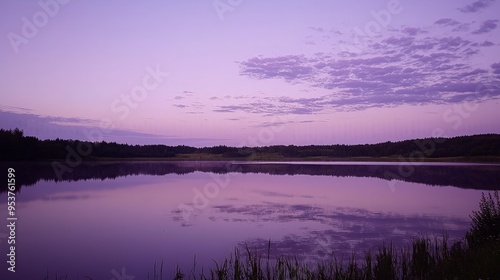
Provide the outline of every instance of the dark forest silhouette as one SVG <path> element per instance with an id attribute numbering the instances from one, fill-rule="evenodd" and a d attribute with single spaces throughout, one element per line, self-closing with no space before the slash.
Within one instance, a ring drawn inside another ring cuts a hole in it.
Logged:
<path id="1" fill-rule="evenodd" d="M 387 142 L 375 144 L 353 145 L 310 145 L 306 146 L 284 145 L 278 145 L 259 147 L 237 147 L 219 146 L 198 148 L 182 145 L 177 146 L 155 145 L 136 145 L 120 144 L 113 142 L 90 142 L 74 140 L 43 140 L 30 136 L 25 136 L 20 129 L 8 130 L 0 129 L 0 160 L 6 161 L 29 160 L 44 160 L 65 159 L 70 152 L 83 151 L 83 159 L 116 158 L 156 158 L 173 159 L 182 155 L 205 154 L 217 156 L 218 159 L 252 159 L 258 156 L 267 156 L 278 158 L 298 159 L 312 157 L 348 158 L 357 157 L 389 157 L 421 160 L 425 158 L 460 157 L 475 157 L 500 156 L 500 134 L 488 134 L 447 138 L 432 138 L 408 140 L 396 142 Z"/>

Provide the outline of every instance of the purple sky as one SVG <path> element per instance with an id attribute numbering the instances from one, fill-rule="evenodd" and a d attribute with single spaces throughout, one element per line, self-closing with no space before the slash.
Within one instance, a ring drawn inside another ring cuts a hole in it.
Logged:
<path id="1" fill-rule="evenodd" d="M 159 1 L 108 0 L 96 1 L 41 0 L 37 1 L 0 1 L 0 42 L 0 128 L 22 128 L 26 134 L 44 138 L 67 138 L 124 142 L 136 144 L 159 143 L 172 145 L 183 144 L 196 146 L 235 145 L 370 143 L 439 135 L 448 136 L 484 133 L 499 133 L 500 59 L 499 2 L 494 0 L 422 1 L 401 0 L 317 1 L 294 0 L 280 1 L 249 0 Z"/>

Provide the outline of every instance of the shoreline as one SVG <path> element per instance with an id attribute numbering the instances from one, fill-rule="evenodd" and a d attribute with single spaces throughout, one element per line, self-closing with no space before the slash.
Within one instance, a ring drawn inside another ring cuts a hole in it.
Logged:
<path id="1" fill-rule="evenodd" d="M 500 165 L 500 157 L 496 156 L 466 157 L 455 157 L 425 158 L 422 160 L 410 160 L 410 158 L 400 157 L 349 157 L 341 158 L 319 157 L 306 157 L 302 158 L 282 157 L 275 157 L 267 155 L 258 155 L 253 157 L 239 158 L 235 158 L 202 154 L 184 154 L 180 156 L 164 158 L 152 157 L 129 157 L 125 158 L 105 157 L 92 157 L 84 158 L 82 162 L 148 162 L 146 161 L 155 162 L 221 162 L 248 163 L 275 164 L 295 164 L 322 163 L 326 164 L 339 162 L 348 163 L 389 163 L 415 165 L 437 164 L 441 163 L 460 164 L 458 163 L 467 164 Z M 19 162 L 38 162 L 43 163 L 62 162 L 66 159 L 46 159 L 44 160 L 0 161 L 0 163 Z"/>

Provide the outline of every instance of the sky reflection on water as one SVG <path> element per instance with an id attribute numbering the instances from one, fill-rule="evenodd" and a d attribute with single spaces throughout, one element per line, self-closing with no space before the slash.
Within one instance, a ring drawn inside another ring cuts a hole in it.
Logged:
<path id="1" fill-rule="evenodd" d="M 416 235 L 440 236 L 445 229 L 452 239 L 462 237 L 469 224 L 469 214 L 477 208 L 481 194 L 480 190 L 430 186 L 412 182 L 399 181 L 391 188 L 388 181 L 380 178 L 347 176 L 275 175 L 256 173 L 239 173 L 217 174 L 195 171 L 186 174 L 142 175 L 119 177 L 112 179 L 94 179 L 58 182 L 38 181 L 35 185 L 23 188 L 17 195 L 18 214 L 17 243 L 17 272 L 14 279 L 42 277 L 47 273 L 67 274 L 72 277 L 89 275 L 98 279 L 112 279 L 111 271 L 125 267 L 128 274 L 141 278 L 152 272 L 154 263 L 164 261 L 166 273 L 171 273 L 177 264 L 187 272 L 191 270 L 195 254 L 199 266 L 213 266 L 213 260 L 221 260 L 235 248 L 247 246 L 258 251 L 266 250 L 269 239 L 274 255 L 294 255 L 305 261 L 325 259 L 333 251 L 340 257 L 348 256 L 353 250 L 358 253 L 374 248 L 385 240 L 402 245 Z M 229 178 L 229 184 L 202 209 L 197 209 L 187 221 L 179 210 L 179 204 L 193 205 L 194 189 L 203 190 L 204 185 L 223 175 Z M 0 193 L 0 206 L 5 209 L 6 193 Z M 2 253 L 7 249 L 5 239 L 1 239 Z M 0 219 L 6 220 L 6 211 L 0 211 Z M 3 280 L 7 268 L 0 270 Z M 5 265 L 6 257 L 4 253 L 0 259 Z"/>

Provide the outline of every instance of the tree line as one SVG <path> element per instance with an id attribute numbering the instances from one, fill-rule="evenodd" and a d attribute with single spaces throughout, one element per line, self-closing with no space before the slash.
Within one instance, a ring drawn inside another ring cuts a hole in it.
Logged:
<path id="1" fill-rule="evenodd" d="M 277 145 L 258 147 L 232 147 L 223 145 L 199 148 L 182 145 L 175 146 L 159 145 L 132 145 L 113 142 L 91 142 L 75 140 L 63 140 L 58 138 L 53 140 L 41 140 L 32 136 L 25 136 L 22 130 L 16 128 L 11 130 L 0 129 L 0 160 L 8 161 L 25 160 L 47 160 L 64 159 L 68 153 L 68 149 L 76 150 L 83 144 L 92 147 L 91 152 L 86 159 L 99 158 L 172 158 L 184 154 L 207 154 L 230 159 L 238 158 L 243 159 L 258 155 L 269 155 L 278 157 L 297 159 L 311 157 L 328 157 L 337 158 L 360 157 L 398 157 L 419 159 L 424 158 L 459 157 L 500 156 L 500 134 L 487 134 L 446 138 L 428 138 L 371 144 L 349 145 L 338 144 L 330 145 L 309 145 L 305 146 L 287 145 Z"/>

